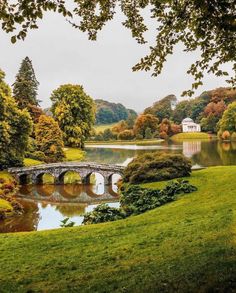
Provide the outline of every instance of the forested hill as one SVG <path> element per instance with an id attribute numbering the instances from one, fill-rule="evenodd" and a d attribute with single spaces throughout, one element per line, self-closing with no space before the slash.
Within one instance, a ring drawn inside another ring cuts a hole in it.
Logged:
<path id="1" fill-rule="evenodd" d="M 202 131 L 207 132 L 217 133 L 218 129 L 218 123 L 222 117 L 224 112 L 228 107 L 232 103 L 236 101 L 236 89 L 230 88 L 223 87 L 203 92 L 201 95 L 195 98 L 178 101 L 174 95 L 169 95 L 159 100 L 149 107 L 144 110 L 144 114 L 151 114 L 157 117 L 160 122 L 164 119 L 168 119 L 172 121 L 177 124 L 180 124 L 183 119 L 187 117 L 191 118 L 196 122 L 201 124 Z"/>
<path id="2" fill-rule="evenodd" d="M 120 103 L 113 103 L 100 99 L 96 99 L 98 100 L 95 100 L 97 110 L 96 113 L 96 124 L 108 124 L 117 122 L 123 120 L 127 120 L 130 115 L 133 116 L 137 116 L 137 114 L 134 110 L 128 109 L 123 105 Z"/>

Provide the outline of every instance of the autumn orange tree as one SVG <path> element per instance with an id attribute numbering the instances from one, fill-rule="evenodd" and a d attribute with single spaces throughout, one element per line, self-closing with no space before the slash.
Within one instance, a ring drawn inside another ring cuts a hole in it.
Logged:
<path id="1" fill-rule="evenodd" d="M 48 162 L 57 162 L 62 161 L 65 156 L 63 149 L 64 145 L 63 140 L 63 136 L 62 132 L 59 127 L 58 123 L 51 117 L 45 115 L 41 115 L 38 122 L 35 127 L 36 144 L 38 151 L 43 152 L 45 156 L 45 161 Z"/>
<path id="2" fill-rule="evenodd" d="M 140 135 L 144 138 L 145 138 L 145 132 L 148 127 L 150 129 L 152 134 L 156 131 L 158 130 L 158 125 L 159 121 L 158 118 L 151 114 L 142 114 L 140 115 L 139 115 L 135 122 L 134 127 L 134 134 L 137 135 L 135 136 Z"/>

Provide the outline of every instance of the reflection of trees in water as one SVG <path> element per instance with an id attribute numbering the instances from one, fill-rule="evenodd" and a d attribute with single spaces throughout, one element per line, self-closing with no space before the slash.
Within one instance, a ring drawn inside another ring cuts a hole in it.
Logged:
<path id="1" fill-rule="evenodd" d="M 201 144 L 201 152 L 197 154 L 196 154 L 191 158 L 194 164 L 198 164 L 204 166 L 208 166 L 227 165 L 236 165 L 236 144 L 234 143 L 222 143 L 219 141 L 210 141 L 206 142 L 202 141 Z"/>
<path id="2" fill-rule="evenodd" d="M 60 205 L 55 205 L 55 210 L 59 211 L 64 217 L 72 217 L 84 214 L 85 212 L 86 204 L 58 204 Z"/>
<path id="3" fill-rule="evenodd" d="M 236 165 L 236 144 L 235 142 L 223 143 L 219 142 L 218 145 L 218 151 L 220 155 L 222 163 L 222 165 Z"/>
<path id="4" fill-rule="evenodd" d="M 38 203 L 26 201 L 21 200 L 20 202 L 24 207 L 24 213 L 21 215 L 14 217 L 8 219 L 0 223 L 0 231 L 1 233 L 8 232 L 18 232 L 29 231 L 33 231 L 37 230 L 40 215 L 39 214 Z"/>
<path id="5" fill-rule="evenodd" d="M 46 184 L 44 185 L 36 185 L 35 188 L 36 192 L 42 196 L 46 196 L 47 197 L 51 196 L 56 189 L 56 185 L 52 185 Z"/>
<path id="6" fill-rule="evenodd" d="M 69 184 L 65 185 L 61 185 L 57 187 L 57 191 L 65 198 L 77 197 L 82 193 L 83 189 L 83 185 L 79 184 Z"/>
<path id="7" fill-rule="evenodd" d="M 131 150 L 113 149 L 93 148 L 91 148 L 86 149 L 86 160 L 88 161 L 92 161 L 100 163 L 117 164 L 122 164 L 127 158 L 128 157 L 133 157 L 135 153 L 135 150 Z"/>
<path id="8" fill-rule="evenodd" d="M 123 164 L 128 158 L 132 158 L 138 156 L 136 155 L 142 154 L 145 152 L 149 152 L 160 151 L 158 149 L 152 150 L 153 149 L 141 150 L 120 149 L 113 149 L 93 148 L 87 148 L 86 151 L 86 160 L 100 163 L 115 164 Z M 161 150 L 160 150 L 161 153 L 163 151 Z"/>

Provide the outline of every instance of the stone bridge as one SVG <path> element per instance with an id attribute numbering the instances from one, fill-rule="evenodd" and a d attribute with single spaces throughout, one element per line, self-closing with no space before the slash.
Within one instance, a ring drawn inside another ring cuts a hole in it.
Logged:
<path id="1" fill-rule="evenodd" d="M 85 163 L 69 162 L 59 162 L 61 163 L 46 164 L 27 167 L 9 168 L 8 170 L 16 179 L 21 185 L 26 184 L 43 184 L 43 174 L 51 174 L 54 178 L 54 184 L 58 185 L 60 184 L 64 184 L 64 178 L 65 174 L 69 171 L 77 172 L 80 176 L 83 184 L 90 184 L 90 175 L 93 173 L 97 173 L 101 174 L 104 178 L 104 184 L 109 186 L 112 182 L 112 176 L 115 174 L 123 175 L 124 167 L 116 165 L 108 164 Z"/>

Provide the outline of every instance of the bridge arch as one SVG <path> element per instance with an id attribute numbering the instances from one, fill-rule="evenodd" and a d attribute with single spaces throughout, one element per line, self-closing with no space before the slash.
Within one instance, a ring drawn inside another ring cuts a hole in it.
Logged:
<path id="1" fill-rule="evenodd" d="M 57 183 L 62 184 L 81 184 L 82 182 L 82 177 L 79 171 L 75 170 L 66 170 L 59 174 L 58 181 Z"/>
<path id="2" fill-rule="evenodd" d="M 49 172 L 50 171 L 44 171 L 46 172 L 41 172 L 37 174 L 36 175 L 34 179 L 34 184 L 55 184 L 56 182 L 54 174 Z"/>
<path id="3" fill-rule="evenodd" d="M 84 178 L 83 183 L 86 184 L 98 184 L 100 185 L 103 184 L 103 186 L 106 182 L 105 178 L 106 179 L 103 173 L 99 171 L 92 171 L 88 173 L 87 173 Z"/>
<path id="4" fill-rule="evenodd" d="M 26 174 L 21 174 L 18 176 L 18 180 L 20 185 L 25 185 L 30 184 L 31 180 L 31 178 L 30 174 L 24 173 Z"/>
<path id="5" fill-rule="evenodd" d="M 118 172 L 114 172 L 110 174 L 108 178 L 109 185 L 116 185 L 119 180 L 123 178 L 122 177 L 120 173 Z"/>

